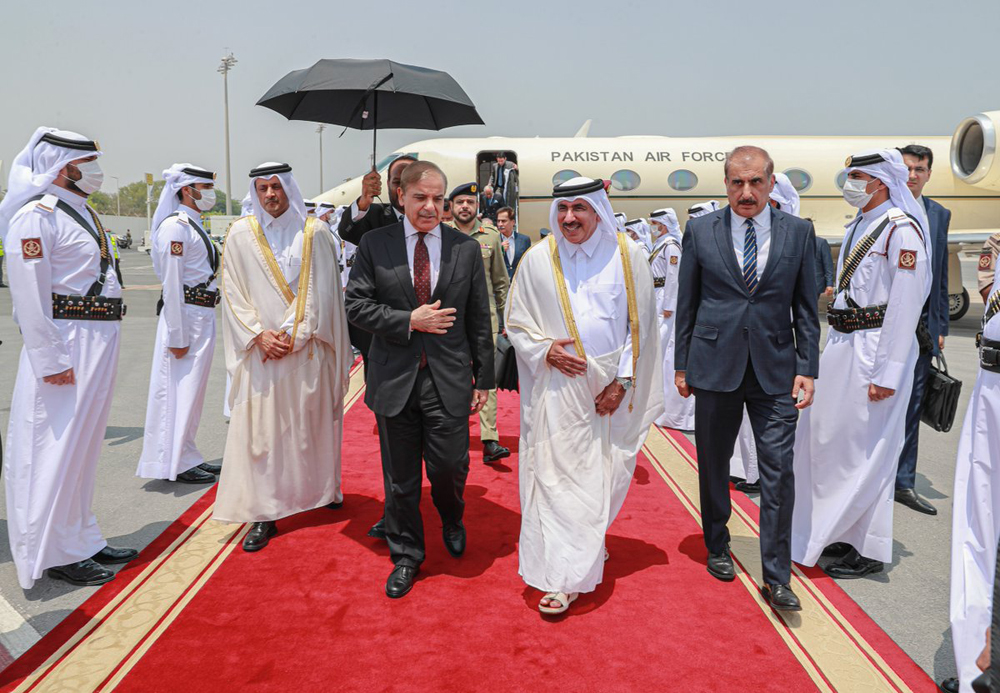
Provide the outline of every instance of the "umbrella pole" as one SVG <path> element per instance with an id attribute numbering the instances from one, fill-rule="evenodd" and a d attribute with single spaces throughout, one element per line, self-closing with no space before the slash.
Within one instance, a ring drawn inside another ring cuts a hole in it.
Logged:
<path id="1" fill-rule="evenodd" d="M 377 160 L 376 156 L 377 142 L 377 89 L 374 92 L 374 103 L 372 112 L 373 120 L 373 144 L 372 165 L 374 169 Z"/>

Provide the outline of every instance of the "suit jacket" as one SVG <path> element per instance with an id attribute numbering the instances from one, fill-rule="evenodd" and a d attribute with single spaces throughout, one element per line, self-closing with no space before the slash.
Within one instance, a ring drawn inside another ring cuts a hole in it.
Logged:
<path id="1" fill-rule="evenodd" d="M 346 290 L 345 299 L 348 318 L 351 323 L 373 334 L 368 360 L 366 403 L 376 414 L 393 417 L 400 412 L 408 399 L 416 379 L 422 352 L 426 352 L 428 365 L 445 409 L 454 417 L 468 416 L 473 388 L 487 390 L 495 388 L 493 335 L 486 283 L 479 242 L 442 223 L 441 267 L 430 302 L 441 300 L 441 308 L 456 307 L 455 322 L 444 336 L 410 330 L 410 314 L 418 305 L 408 265 L 403 222 L 367 232 L 361 240 Z"/>
<path id="2" fill-rule="evenodd" d="M 505 171 L 505 185 L 501 189 L 506 197 L 512 189 L 516 189 L 516 185 L 514 182 L 518 174 L 513 169 L 514 163 L 508 160 L 504 165 Z M 491 165 L 491 172 L 488 184 L 496 193 L 497 189 L 496 183 L 497 183 L 498 164 L 495 160 Z"/>
<path id="3" fill-rule="evenodd" d="M 951 212 L 935 201 L 924 196 L 923 201 L 928 218 L 932 245 L 932 284 L 931 291 L 923 310 L 922 319 L 927 323 L 933 344 L 932 354 L 939 355 L 938 342 L 939 336 L 947 336 L 949 327 L 948 268 L 949 263 L 948 252 L 948 231 L 950 223 Z"/>
<path id="4" fill-rule="evenodd" d="M 817 377 L 820 333 L 815 290 L 815 232 L 811 222 L 772 209 L 770 252 L 753 297 L 749 293 L 736 259 L 731 232 L 731 209 L 727 207 L 702 217 L 689 220 L 685 231 L 679 276 L 675 357 L 675 370 L 686 371 L 686 382 L 694 388 L 719 392 L 733 392 L 742 383 L 749 359 L 760 385 L 770 395 L 790 394 L 796 375 Z"/>
<path id="5" fill-rule="evenodd" d="M 357 221 L 353 221 L 350 206 L 345 210 L 341 217 L 338 227 L 338 234 L 342 240 L 356 245 L 360 245 L 362 237 L 369 231 L 397 223 L 399 220 L 391 205 L 372 203 L 364 217 Z"/>
<path id="6" fill-rule="evenodd" d="M 531 242 L 529 237 L 514 230 L 510 240 L 514 243 L 514 253 L 513 262 L 508 261 L 506 253 L 503 254 L 505 265 L 508 271 L 508 275 L 512 278 L 523 255 L 531 246 Z"/>
<path id="7" fill-rule="evenodd" d="M 816 237 L 816 263 L 815 272 L 817 291 L 817 295 L 822 294 L 826 288 L 835 286 L 835 269 L 829 244 L 826 240 L 820 237 Z"/>

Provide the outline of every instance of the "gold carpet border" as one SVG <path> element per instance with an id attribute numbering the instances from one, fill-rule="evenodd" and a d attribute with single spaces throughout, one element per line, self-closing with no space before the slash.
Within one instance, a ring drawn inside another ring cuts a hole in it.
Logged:
<path id="1" fill-rule="evenodd" d="M 759 593 L 759 586 L 762 582 L 758 524 L 734 501 L 734 516 L 738 521 L 729 524 L 733 556 L 743 570 L 738 570 L 739 579 L 820 690 L 849 692 L 858 691 L 912 691 L 904 682 L 801 570 L 793 566 L 793 585 L 797 590 L 803 605 L 803 611 L 779 613 L 768 607 Z M 698 509 L 698 480 L 696 462 L 671 436 L 653 427 L 643 450 L 659 475 L 700 525 L 701 519 Z"/>
<path id="2" fill-rule="evenodd" d="M 16 688 L 14 693 L 78 693 L 82 691 L 109 691 L 115 688 L 183 610 L 242 540 L 250 525 L 209 522 L 214 503 L 164 551 L 146 566 L 141 573 Z M 351 369 L 348 391 L 345 396 L 345 414 L 360 399 L 364 389 L 363 370 L 359 364 Z"/>

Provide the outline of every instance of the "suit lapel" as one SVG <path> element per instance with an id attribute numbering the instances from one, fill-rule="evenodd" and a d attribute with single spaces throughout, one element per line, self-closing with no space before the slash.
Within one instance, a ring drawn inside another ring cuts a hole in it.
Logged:
<path id="1" fill-rule="evenodd" d="M 437 282 L 432 295 L 432 302 L 439 299 L 447 286 L 450 284 L 452 275 L 454 271 L 454 266 L 453 249 L 455 245 L 454 240 L 454 234 L 461 233 L 457 231 L 453 231 L 442 224 L 440 227 L 441 231 L 441 257 L 440 268 Z"/>
<path id="2" fill-rule="evenodd" d="M 731 209 L 727 206 L 721 216 L 716 217 L 713 223 L 713 231 L 723 262 L 729 269 L 736 283 L 745 293 L 749 295 L 742 273 L 737 264 L 736 256 L 732 240 L 731 223 Z"/>
<path id="3" fill-rule="evenodd" d="M 396 276 L 413 310 L 417 307 L 417 300 L 412 279 L 410 274 L 406 248 L 405 235 L 402 224 L 399 224 L 397 229 L 390 235 L 386 242 L 387 248 L 387 254 L 394 268 Z"/>
<path id="4" fill-rule="evenodd" d="M 787 230 L 782 218 L 781 214 L 772 209 L 771 214 L 770 244 L 767 263 L 760 277 L 758 287 L 770 277 L 780 260 L 787 235 Z"/>

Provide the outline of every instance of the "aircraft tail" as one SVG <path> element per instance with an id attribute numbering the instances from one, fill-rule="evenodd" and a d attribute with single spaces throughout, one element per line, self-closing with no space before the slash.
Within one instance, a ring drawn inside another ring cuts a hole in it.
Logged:
<path id="1" fill-rule="evenodd" d="M 592 121 L 591 119 L 587 119 L 583 124 L 576 133 L 573 137 L 580 138 L 585 138 L 588 136 Z"/>

